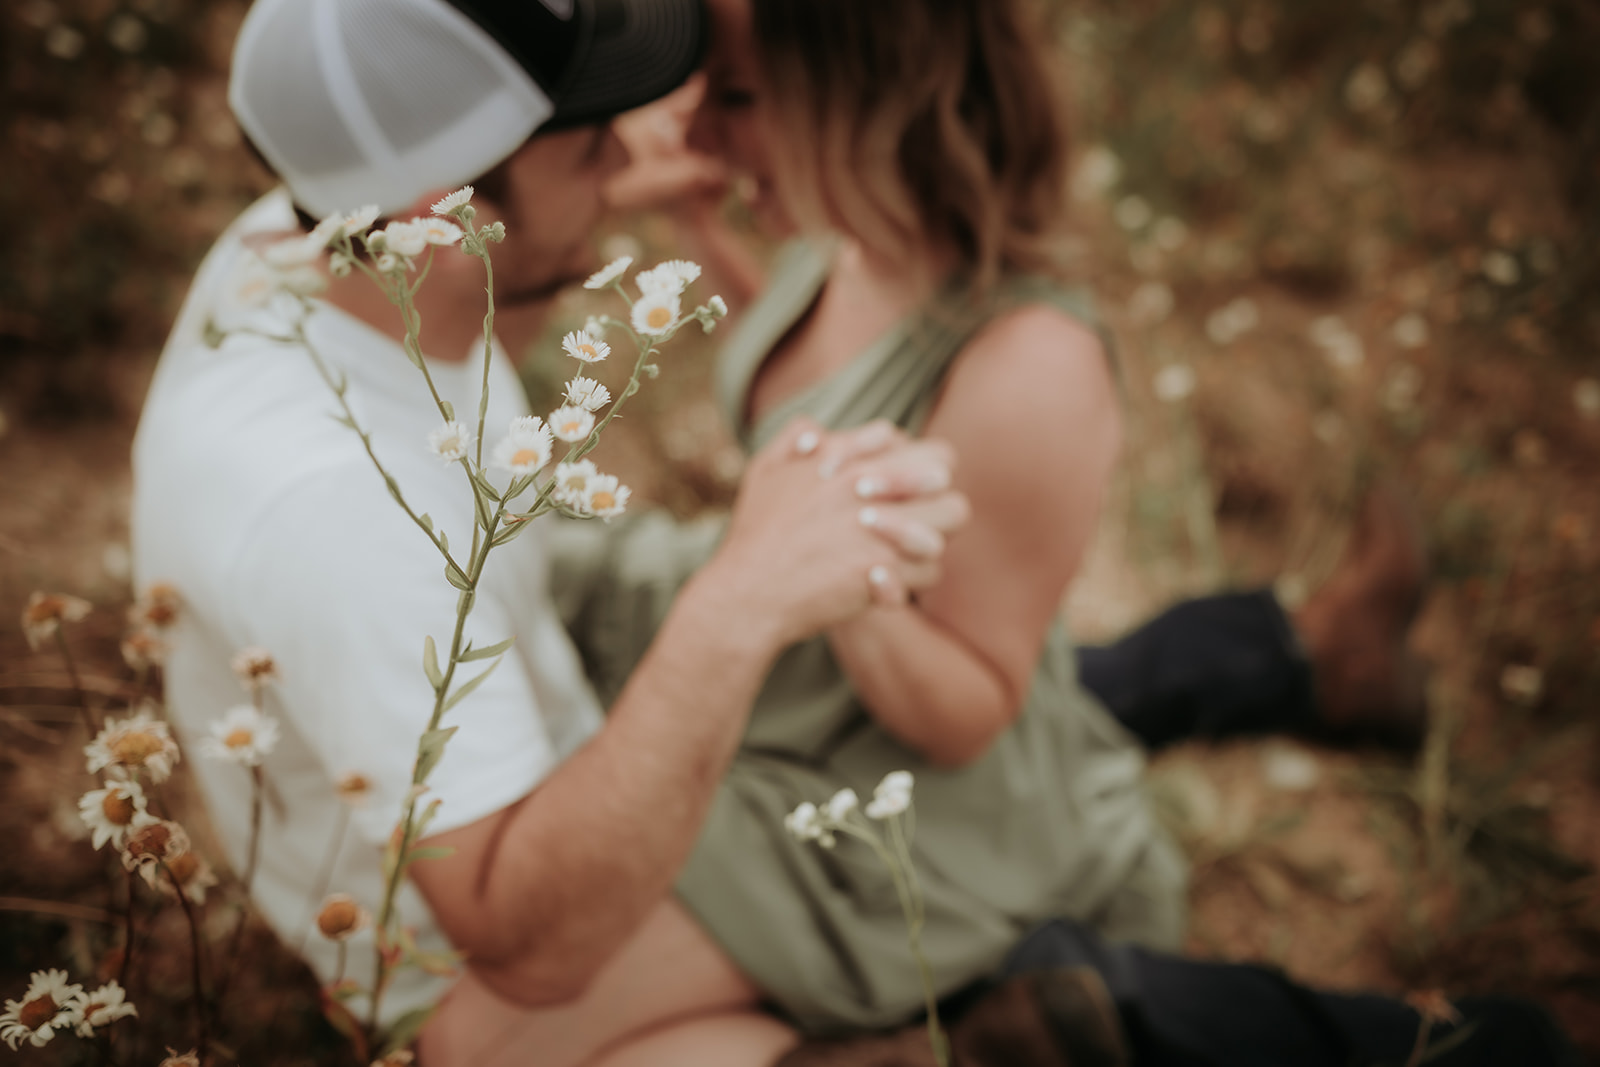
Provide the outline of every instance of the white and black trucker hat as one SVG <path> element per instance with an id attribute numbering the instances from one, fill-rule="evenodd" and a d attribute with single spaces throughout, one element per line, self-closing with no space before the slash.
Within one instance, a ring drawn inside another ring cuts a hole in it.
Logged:
<path id="1" fill-rule="evenodd" d="M 228 100 L 244 132 L 288 186 L 298 206 L 317 216 L 375 203 L 384 213 L 400 210 L 427 192 L 455 187 L 494 168 L 540 128 L 594 123 L 657 98 L 681 84 L 698 65 L 708 32 L 701 0 L 255 0 L 237 37 Z"/>

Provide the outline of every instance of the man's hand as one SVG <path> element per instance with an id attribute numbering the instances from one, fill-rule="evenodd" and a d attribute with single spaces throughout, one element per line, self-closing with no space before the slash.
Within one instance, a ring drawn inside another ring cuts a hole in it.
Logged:
<path id="1" fill-rule="evenodd" d="M 705 75 L 698 72 L 674 93 L 613 119 L 613 130 L 631 155 L 629 165 L 607 181 L 604 192 L 607 205 L 618 210 L 667 210 L 687 217 L 715 211 L 729 187 L 729 174 L 722 160 L 691 148 L 687 142 L 688 128 L 705 92 Z"/>

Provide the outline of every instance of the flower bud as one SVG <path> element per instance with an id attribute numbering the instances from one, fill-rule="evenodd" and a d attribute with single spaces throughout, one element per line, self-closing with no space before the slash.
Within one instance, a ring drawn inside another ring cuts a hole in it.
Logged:
<path id="1" fill-rule="evenodd" d="M 368 914 L 349 894 L 334 894 L 327 898 L 316 920 L 318 928 L 324 937 L 334 941 L 343 941 L 367 926 L 371 920 Z"/>

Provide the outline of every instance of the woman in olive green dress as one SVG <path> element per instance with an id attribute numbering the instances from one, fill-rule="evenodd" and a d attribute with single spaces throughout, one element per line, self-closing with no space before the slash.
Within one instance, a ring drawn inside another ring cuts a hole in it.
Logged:
<path id="1" fill-rule="evenodd" d="M 916 864 L 928 905 L 924 944 L 942 994 L 990 973 L 1026 929 L 1053 915 L 1082 919 L 1110 935 L 1172 949 L 1182 937 L 1184 866 L 1152 819 L 1141 790 L 1143 750 L 1077 682 L 1073 650 L 1057 612 L 1093 529 L 1120 442 L 1116 384 L 1086 300 L 1057 281 L 1066 147 L 1042 37 L 1023 4 L 1002 0 L 933 4 L 920 0 L 710 0 L 716 28 L 705 99 L 690 131 L 694 146 L 723 156 L 752 182 L 758 217 L 799 236 L 780 252 L 764 296 L 742 316 L 720 359 L 717 397 L 744 446 L 757 449 L 797 414 L 837 430 L 880 419 L 954 444 L 958 486 L 974 503 L 974 519 L 946 548 L 944 581 L 934 590 L 789 650 L 771 674 L 737 758 L 677 889 L 680 900 L 786 1019 L 810 1033 L 888 1026 L 913 1016 L 923 1001 L 891 879 L 867 849 L 846 841 L 830 852 L 790 838 L 782 819 L 797 804 L 848 786 L 864 793 L 891 769 L 916 774 Z M 584 528 L 556 567 L 556 592 L 602 696 L 619 689 L 680 584 L 716 543 L 716 522 L 684 526 L 648 515 L 597 540 Z"/>

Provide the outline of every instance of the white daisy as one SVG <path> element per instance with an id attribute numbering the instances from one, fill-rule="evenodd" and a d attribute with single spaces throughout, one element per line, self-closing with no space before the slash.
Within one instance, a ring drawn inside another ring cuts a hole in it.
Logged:
<path id="1" fill-rule="evenodd" d="M 76 622 L 85 618 L 93 606 L 88 601 L 65 594 L 49 594 L 34 592 L 30 597 L 21 617 L 22 628 L 31 648 L 38 649 L 42 643 L 55 635 L 63 622 Z"/>
<path id="2" fill-rule="evenodd" d="M 678 292 L 670 289 L 646 292 L 634 305 L 632 311 L 632 325 L 637 332 L 650 336 L 658 336 L 667 332 L 679 319 L 681 308 Z"/>
<path id="3" fill-rule="evenodd" d="M 888 773 L 875 789 L 873 800 L 865 807 L 865 813 L 870 819 L 879 820 L 901 814 L 910 808 L 913 783 L 912 775 L 904 770 Z"/>
<path id="4" fill-rule="evenodd" d="M 608 286 L 624 273 L 633 262 L 633 258 L 629 256 L 623 256 L 614 260 L 601 269 L 590 276 L 584 283 L 584 287 L 593 290 L 597 290 Z"/>
<path id="5" fill-rule="evenodd" d="M 852 789 L 844 788 L 835 793 L 833 797 L 828 801 L 825 809 L 828 820 L 834 824 L 842 823 L 849 813 L 855 810 L 859 805 L 858 797 Z"/>
<path id="6" fill-rule="evenodd" d="M 168 583 L 159 582 L 151 584 L 129 610 L 129 622 L 136 626 L 149 626 L 158 629 L 166 629 L 177 621 L 182 605 L 181 597 L 175 587 Z"/>
<path id="7" fill-rule="evenodd" d="M 170 776 L 173 765 L 182 757 L 167 724 L 156 717 L 152 709 L 146 706 L 134 715 L 118 720 L 109 720 L 96 737 L 84 749 L 89 773 L 97 773 L 103 770 L 115 778 L 123 779 L 130 778 L 142 770 L 148 771 L 153 782 L 161 782 Z"/>
<path id="8" fill-rule="evenodd" d="M 557 502 L 577 510 L 582 510 L 587 499 L 588 483 L 599 475 L 594 463 L 588 460 L 583 460 L 575 463 L 562 463 L 557 465 L 554 476 L 555 486 L 552 496 Z"/>
<path id="9" fill-rule="evenodd" d="M 20 1001 L 6 1000 L 4 1013 L 0 1013 L 0 1038 L 15 1051 L 23 1039 L 35 1047 L 41 1047 L 51 1040 L 57 1027 L 70 1025 L 72 1003 L 82 992 L 81 985 L 69 983 L 67 971 L 52 969 L 32 973 L 29 989 Z"/>
<path id="10" fill-rule="evenodd" d="M 611 396 L 608 389 L 598 381 L 580 375 L 575 377 L 567 384 L 565 398 L 568 404 L 593 412 L 610 402 Z"/>
<path id="11" fill-rule="evenodd" d="M 240 705 L 228 710 L 221 719 L 211 724 L 209 737 L 201 739 L 201 753 L 210 758 L 237 763 L 246 767 L 258 767 L 279 741 L 280 729 L 275 719 L 262 713 L 250 705 Z"/>
<path id="12" fill-rule="evenodd" d="M 814 803 L 804 802 L 785 817 L 785 826 L 796 839 L 803 841 L 819 840 L 826 833 L 821 814 Z"/>
<path id="13" fill-rule="evenodd" d="M 363 233 L 373 225 L 380 215 L 380 209 L 375 205 L 368 204 L 359 208 L 342 219 L 342 232 L 348 236 L 355 236 Z"/>
<path id="14" fill-rule="evenodd" d="M 563 339 L 562 346 L 567 355 L 585 362 L 593 363 L 605 360 L 610 353 L 610 346 L 587 330 L 569 332 Z"/>
<path id="15" fill-rule="evenodd" d="M 260 256 L 268 265 L 280 269 L 311 264 L 319 258 L 326 246 L 328 238 L 313 230 L 311 233 L 297 236 L 278 241 L 261 250 Z"/>
<path id="16" fill-rule="evenodd" d="M 429 246 L 427 235 L 417 219 L 409 222 L 391 222 L 383 231 L 385 249 L 395 255 L 410 258 L 421 254 Z"/>
<path id="17" fill-rule="evenodd" d="M 442 459 L 447 462 L 456 462 L 466 457 L 472 446 L 474 439 L 474 432 L 460 421 L 449 421 L 429 433 L 427 439 L 429 447 Z"/>
<path id="18" fill-rule="evenodd" d="M 459 242 L 464 235 L 462 229 L 454 223 L 443 219 L 420 219 L 412 220 L 421 230 L 428 245 L 448 246 Z"/>
<path id="19" fill-rule="evenodd" d="M 175 899 L 179 892 L 193 904 L 204 904 L 207 890 L 218 885 L 218 880 L 210 865 L 190 850 L 166 860 L 164 871 L 161 865 L 152 863 L 141 866 L 138 872 L 149 886 Z"/>
<path id="20" fill-rule="evenodd" d="M 628 487 L 621 485 L 617 477 L 609 475 L 598 475 L 588 480 L 582 510 L 596 517 L 608 520 L 624 513 L 631 491 Z"/>
<path id="21" fill-rule="evenodd" d="M 96 1029 L 104 1027 L 121 1018 L 136 1017 L 138 1013 L 134 1005 L 127 1002 L 125 991 L 116 980 L 112 980 L 93 992 L 79 995 L 74 1001 L 72 1009 L 78 1036 L 86 1038 L 93 1037 Z"/>
<path id="22" fill-rule="evenodd" d="M 339 776 L 334 785 L 335 791 L 340 800 L 352 807 L 364 807 L 375 791 L 375 785 L 369 777 L 358 771 L 351 771 Z"/>
<path id="23" fill-rule="evenodd" d="M 552 411 L 548 417 L 549 428 L 557 438 L 570 443 L 575 443 L 586 439 L 593 429 L 595 421 L 594 414 L 585 408 L 568 405 Z"/>
<path id="24" fill-rule="evenodd" d="M 169 651 L 168 644 L 143 628 L 136 628 L 124 636 L 121 643 L 121 650 L 124 660 L 130 668 L 136 671 L 144 671 L 164 663 Z"/>
<path id="25" fill-rule="evenodd" d="M 80 816 L 92 834 L 92 846 L 98 850 L 109 842 L 119 849 L 123 847 L 130 833 L 159 821 L 146 812 L 147 800 L 138 782 L 130 781 L 111 781 L 104 788 L 88 792 L 81 797 L 79 803 Z"/>
<path id="26" fill-rule="evenodd" d="M 474 186 L 466 185 L 444 197 L 432 205 L 432 211 L 437 215 L 443 216 L 450 214 L 470 201 L 474 193 Z"/>
<path id="27" fill-rule="evenodd" d="M 277 679 L 279 675 L 275 661 L 271 653 L 260 647 L 247 647 L 237 652 L 231 661 L 231 669 L 241 682 L 249 689 Z"/>
<path id="28" fill-rule="evenodd" d="M 701 269 L 699 265 L 687 260 L 669 260 L 637 275 L 635 281 L 643 295 L 661 292 L 680 293 L 701 275 Z"/>
<path id="29" fill-rule="evenodd" d="M 393 274 L 401 271 L 407 266 L 407 261 L 401 257 L 390 253 L 385 253 L 378 256 L 375 262 L 375 268 L 382 274 Z"/>
<path id="30" fill-rule="evenodd" d="M 491 459 L 494 466 L 508 471 L 517 477 L 524 477 L 541 469 L 550 461 L 553 443 L 551 429 L 535 416 L 523 416 L 511 421 L 507 436 L 496 446 Z"/>

